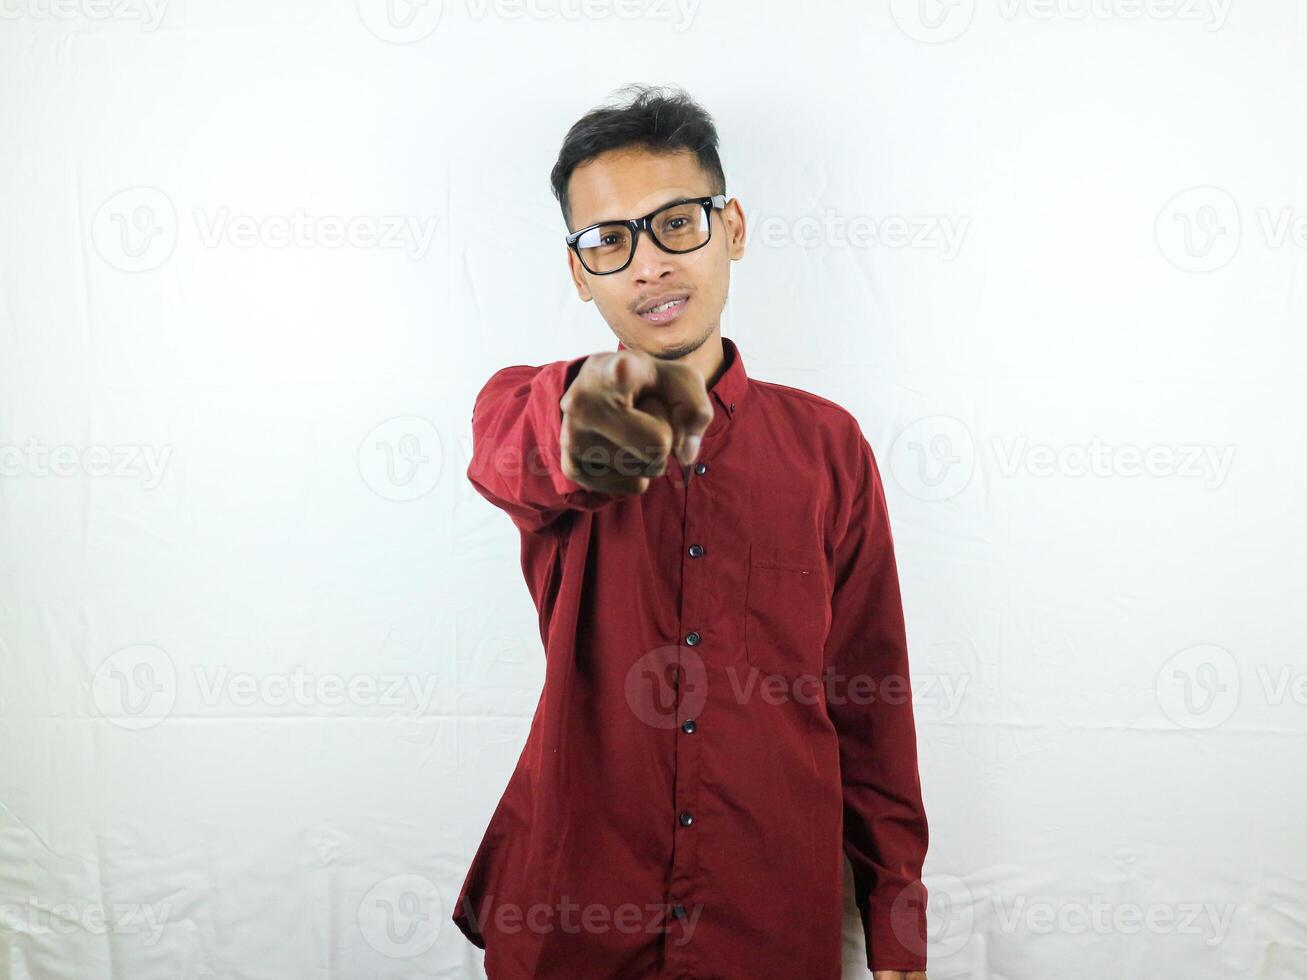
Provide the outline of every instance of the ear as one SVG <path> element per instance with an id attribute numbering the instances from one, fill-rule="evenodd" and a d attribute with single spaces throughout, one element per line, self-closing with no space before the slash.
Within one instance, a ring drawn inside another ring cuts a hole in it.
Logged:
<path id="1" fill-rule="evenodd" d="M 721 213 L 728 236 L 727 248 L 730 259 L 735 260 L 740 260 L 744 256 L 747 229 L 745 217 L 737 198 L 731 198 Z"/>
<path id="2" fill-rule="evenodd" d="M 568 260 L 569 271 L 579 298 L 584 302 L 590 302 L 593 297 L 588 285 L 586 272 L 572 249 L 568 248 L 566 252 Z"/>

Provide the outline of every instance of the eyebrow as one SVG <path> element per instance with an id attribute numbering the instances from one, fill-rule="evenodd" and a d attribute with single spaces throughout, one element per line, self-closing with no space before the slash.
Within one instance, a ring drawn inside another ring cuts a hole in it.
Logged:
<path id="1" fill-rule="evenodd" d="M 646 211 L 645 214 L 649 214 L 669 205 L 690 200 L 697 200 L 696 196 L 688 196 L 683 195 L 672 197 L 660 204 Z M 609 218 L 591 222 L 580 226 L 577 231 L 592 227 L 597 224 L 614 223 L 623 223 L 629 220 L 635 220 L 626 218 Z M 705 194 L 704 197 L 709 196 Z"/>

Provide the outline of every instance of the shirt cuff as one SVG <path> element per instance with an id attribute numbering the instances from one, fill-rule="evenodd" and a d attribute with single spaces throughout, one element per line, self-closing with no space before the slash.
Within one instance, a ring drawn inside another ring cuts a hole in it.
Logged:
<path id="1" fill-rule="evenodd" d="M 925 971 L 927 960 L 927 928 L 924 886 L 917 885 L 913 890 L 914 894 L 903 894 L 896 902 L 891 895 L 878 900 L 874 896 L 869 899 L 867 909 L 862 915 L 866 943 L 868 967 L 873 971 Z M 914 893 L 920 888 L 920 897 Z"/>
<path id="2" fill-rule="evenodd" d="M 562 411 L 559 402 L 587 358 L 588 354 L 568 360 L 554 362 L 543 368 L 533 387 L 528 408 L 538 443 L 542 463 L 545 467 L 554 490 L 561 496 L 586 491 L 585 487 L 566 476 L 561 467 L 561 441 Z"/>

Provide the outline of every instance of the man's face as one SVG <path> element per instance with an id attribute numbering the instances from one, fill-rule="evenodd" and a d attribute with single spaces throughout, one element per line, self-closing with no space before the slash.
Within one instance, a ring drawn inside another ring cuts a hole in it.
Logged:
<path id="1" fill-rule="evenodd" d="M 664 252 L 642 231 L 631 263 L 620 272 L 596 276 L 585 269 L 571 249 L 567 250 L 572 278 L 582 301 L 594 300 L 601 314 L 622 344 L 664 358 L 678 358 L 696 349 L 719 330 L 721 313 L 729 290 L 730 262 L 742 257 L 744 249 L 744 218 L 737 200 L 731 199 L 724 210 L 713 210 L 710 242 L 693 252 L 678 254 Z M 626 148 L 605 153 L 574 169 L 569 182 L 572 231 L 603 221 L 637 218 L 677 199 L 708 196 L 714 191 L 691 150 L 659 155 L 642 149 Z M 683 307 L 672 316 L 660 319 L 639 313 L 662 297 L 685 296 Z"/>

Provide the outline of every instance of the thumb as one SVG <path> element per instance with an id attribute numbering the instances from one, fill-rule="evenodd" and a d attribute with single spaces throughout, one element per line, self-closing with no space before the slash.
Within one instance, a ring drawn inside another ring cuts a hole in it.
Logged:
<path id="1" fill-rule="evenodd" d="M 703 435 L 712 419 L 711 411 L 706 416 L 702 410 L 691 403 L 680 403 L 673 406 L 671 410 L 675 436 L 674 451 L 682 464 L 687 465 L 693 462 L 697 456 Z"/>

